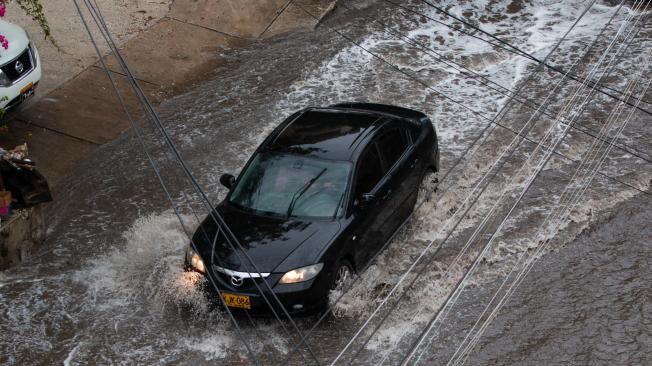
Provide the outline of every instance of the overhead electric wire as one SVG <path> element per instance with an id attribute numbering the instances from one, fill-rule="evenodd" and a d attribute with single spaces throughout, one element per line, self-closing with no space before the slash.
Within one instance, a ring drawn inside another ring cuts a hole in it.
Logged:
<path id="1" fill-rule="evenodd" d="M 514 91 L 509 88 L 498 83 L 486 76 L 476 72 L 451 58 L 441 54 L 436 50 L 416 40 L 405 35 L 401 32 L 393 29 L 386 23 L 373 16 L 364 16 L 369 20 L 380 25 L 383 30 L 398 37 L 407 43 L 415 47 L 422 52 L 449 66 L 464 75 L 478 81 L 483 85 L 490 89 L 507 97 L 514 95 Z M 617 148 L 631 155 L 652 163 L 652 159 L 649 153 L 636 147 L 625 144 L 617 144 Z M 517 94 L 513 100 L 532 110 L 536 110 L 539 106 L 537 103 L 527 98 L 519 99 Z M 597 138 L 592 129 L 578 124 L 572 126 L 572 128 L 593 138 Z M 544 111 L 544 115 L 555 118 L 550 112 Z M 341 4 L 344 9 L 351 10 L 348 6 Z M 592 43 L 596 42 L 599 38 L 595 38 Z M 609 21 L 609 24 L 613 18 L 613 15 Z M 641 153 L 647 155 L 642 157 Z"/>
<path id="2" fill-rule="evenodd" d="M 433 317 L 429 325 L 419 338 L 410 352 L 404 360 L 403 365 L 416 350 L 421 341 L 425 338 L 425 334 L 431 329 L 433 325 L 446 308 L 451 308 L 447 305 L 455 304 L 463 286 L 470 273 L 478 264 L 480 260 L 486 253 L 491 244 L 511 213 L 530 186 L 528 185 L 512 208 L 504 219 L 500 226 L 494 231 L 494 233 L 490 239 L 485 245 L 481 253 L 476 259 L 471 267 L 469 267 L 454 289 L 454 290 L 449 296 L 444 305 L 440 308 L 435 317 Z M 474 236 L 479 232 L 477 230 L 469 240 L 474 240 Z M 549 156 L 540 167 L 541 170 L 549 158 Z M 533 179 L 528 182 L 532 185 Z M 558 140 L 558 144 L 564 138 Z M 563 131 L 567 133 L 567 130 Z"/>
<path id="3" fill-rule="evenodd" d="M 492 42 L 484 38 L 480 37 L 461 28 L 436 19 L 426 15 L 411 8 L 405 6 L 399 3 L 389 0 L 381 0 L 383 1 L 404 10 L 409 12 L 423 17 L 438 24 L 442 25 L 448 28 L 457 32 L 486 43 L 496 48 L 524 57 L 529 58 L 521 52 L 517 51 L 510 44 L 503 45 Z"/>
<path id="4" fill-rule="evenodd" d="M 122 64 L 123 68 L 138 96 L 150 112 L 152 119 L 158 127 L 166 142 L 173 152 L 184 172 L 191 182 L 196 191 L 203 199 L 204 204 L 209 207 L 209 214 L 222 231 L 227 242 L 238 258 L 246 264 L 240 257 L 240 252 L 245 256 L 255 271 L 247 270 L 247 272 L 258 274 L 262 281 L 269 291 L 269 294 L 265 294 L 260 288 L 258 283 L 252 279 L 252 281 L 261 294 L 261 295 L 270 306 L 270 310 L 274 313 L 276 312 L 267 299 L 267 295 L 270 295 L 279 305 L 284 314 L 288 319 L 297 333 L 298 338 L 303 334 L 280 300 L 271 288 L 269 284 L 265 279 L 255 263 L 246 252 L 243 248 L 238 239 L 231 231 L 219 213 L 215 209 L 210 201 L 207 197 L 186 165 L 185 162 L 172 142 L 166 131 L 145 95 L 130 71 L 121 55 L 117 52 L 113 52 L 120 64 Z M 99 13 L 101 24 L 107 30 L 108 40 L 115 50 L 117 51 L 117 48 L 100 13 Z M 308 350 L 315 362 L 319 365 L 319 363 L 311 348 L 308 345 Z M 233 243 L 234 241 L 240 251 L 234 248 Z M 218 236 L 219 230 L 216 234 Z"/>
<path id="5" fill-rule="evenodd" d="M 360 45 L 349 37 L 344 34 L 338 30 L 331 27 L 327 26 L 332 30 L 358 47 L 362 49 L 376 58 L 377 58 L 396 69 L 400 72 L 423 85 L 424 83 L 417 79 L 417 80 L 412 76 L 403 72 L 394 65 L 388 62 Z M 316 19 L 316 17 L 299 5 L 297 4 L 304 12 Z M 425 87 L 431 89 L 426 83 Z M 437 94 L 441 94 L 440 92 L 434 91 Z M 441 95 L 446 98 L 448 96 Z M 450 97 L 447 98 L 450 99 Z"/>
<path id="6" fill-rule="evenodd" d="M 450 364 L 457 358 L 458 360 L 464 358 L 464 353 L 468 351 L 470 347 L 473 347 L 473 342 L 477 340 L 483 330 L 482 327 L 461 353 L 462 347 L 485 314 L 498 295 L 518 266 L 521 261 L 525 256 L 533 258 L 533 262 L 537 260 L 538 254 L 544 250 L 551 238 L 547 238 L 542 245 L 537 246 L 533 254 L 530 255 L 529 251 L 524 251 L 515 263 L 511 271 L 505 278 L 503 282 L 496 291 L 475 323 L 448 362 Z M 541 224 L 537 233 L 532 237 L 537 238 L 542 237 L 541 231 L 543 231 L 557 207 L 561 207 L 567 192 L 573 189 L 574 181 L 581 179 L 576 177 L 584 166 L 579 166 L 569 183 L 566 186 L 557 206 L 552 208 L 545 221 Z M 595 165 L 591 175 L 591 166 L 587 168 L 587 172 L 583 178 L 586 182 L 583 188 L 576 189 L 577 192 L 575 197 L 579 198 L 588 187 L 588 183 L 592 180 L 596 172 L 602 164 L 611 150 L 610 145 Z M 610 129 L 615 120 L 615 115 L 622 112 L 616 107 L 610 116 L 610 122 L 604 127 Z M 553 228 L 548 230 L 551 234 L 556 231 L 559 226 L 562 222 L 562 217 L 567 216 L 560 213 L 557 217 L 557 224 Z M 573 201 L 574 197 L 571 197 L 566 205 L 568 214 L 572 208 L 574 203 L 576 204 L 578 200 Z M 633 108 L 628 117 L 617 132 L 621 132 L 625 127 L 631 118 L 633 112 Z M 510 296 L 507 292 L 505 296 L 492 312 L 492 315 L 499 310 L 505 298 Z M 592 145 L 588 152 L 597 154 L 602 145 L 595 147 Z M 512 282 L 512 286 L 518 286 L 519 276 L 522 276 L 522 269 L 516 279 Z M 590 156 L 587 159 L 590 165 L 596 160 Z M 529 264 L 531 269 L 532 264 L 525 262 L 524 267 L 525 269 Z M 490 321 L 491 315 L 483 325 L 484 327 Z M 618 138 L 618 134 L 612 138 L 614 139 Z M 625 104 L 621 103 L 618 107 Z M 592 177 L 587 178 L 588 174 Z M 461 356 L 457 357 L 460 353 Z"/>
<path id="7" fill-rule="evenodd" d="M 385 60 L 372 52 L 371 52 L 344 34 L 340 31 L 326 24 L 327 27 L 347 40 L 371 55 L 376 58 L 382 61 L 411 79 L 416 81 L 423 85 L 423 82 L 406 73 L 399 69 L 394 65 Z M 319 323 L 324 320 L 327 314 L 328 313 L 324 313 L 317 322 L 306 334 L 306 336 L 311 334 Z M 305 13 L 315 19 L 319 18 L 308 11 L 302 6 L 296 3 L 294 5 L 298 7 Z M 503 125 L 497 124 L 500 126 L 507 129 L 521 137 L 527 141 L 534 142 L 525 136 L 520 136 L 519 133 L 514 131 L 507 127 Z M 494 125 L 494 121 L 489 121 L 493 123 L 488 124 L 479 135 L 481 138 L 483 134 L 490 126 Z M 457 160 L 456 165 L 465 156 L 461 155 Z M 306 340 L 307 337 L 303 337 L 300 344 L 303 344 Z M 448 99 L 445 95 L 433 90 L 437 94 L 439 94 Z M 564 155 L 557 153 L 559 155 L 567 159 L 572 160 Z M 625 182 L 619 181 L 621 183 L 630 186 L 632 186 Z M 604 175 L 606 176 L 611 179 L 615 179 L 612 176 Z M 451 169 L 445 174 L 447 175 L 454 169 Z M 431 89 L 426 83 L 425 86 L 429 89 Z M 509 105 L 509 102 L 505 105 L 505 106 Z M 497 117 L 502 111 L 497 114 Z M 524 86 L 523 84 L 519 90 Z M 460 106 L 465 107 L 464 104 Z M 474 142 L 477 142 L 477 138 Z M 631 187 L 635 189 L 637 187 Z M 512 96 L 510 100 L 514 97 Z M 482 117 L 486 119 L 483 115 Z M 605 175 L 603 173 L 600 174 Z M 385 246 L 388 244 L 387 242 Z"/>
<path id="8" fill-rule="evenodd" d="M 436 190 L 441 182 L 444 182 L 451 172 L 457 167 L 479 140 L 488 136 L 487 132 L 490 128 L 495 127 L 495 123 L 488 123 L 478 135 L 459 157 L 455 161 L 452 166 L 439 181 L 435 189 Z M 329 304 L 328 308 L 319 318 L 311 328 L 302 338 L 299 343 L 289 354 L 287 361 L 291 356 L 300 346 L 306 342 L 308 337 L 316 328 L 328 315 L 332 309 L 333 304 Z M 380 250 L 373 255 L 371 259 L 360 272 L 363 273 L 375 260 L 380 254 L 391 242 L 393 238 L 398 232 L 398 229 L 390 239 L 386 241 Z M 351 289 L 361 276 L 357 276 L 348 284 L 347 288 L 343 290 L 341 295 L 333 302 L 336 303 L 344 296 L 347 291 Z M 491 122 L 495 121 L 500 116 L 504 116 L 503 112 L 510 106 L 510 102 L 515 97 L 511 96 L 494 118 Z M 426 193 L 426 198 L 418 205 L 404 222 L 407 222 L 423 203 L 428 199 L 430 193 Z M 303 12 L 319 21 L 319 18 L 306 10 L 300 5 L 295 3 Z M 523 84 L 518 90 L 523 89 L 525 85 L 534 75 L 539 68 L 531 73 Z M 331 30 L 335 29 L 327 25 Z"/>
<path id="9" fill-rule="evenodd" d="M 523 57 L 528 58 L 540 64 L 541 60 L 531 54 L 485 30 L 466 21 L 454 15 L 440 7 L 435 5 L 431 1 L 425 0 L 419 0 L 422 2 L 441 13 L 463 24 L 484 34 L 515 51 Z M 596 90 L 612 98 L 618 99 L 618 97 L 605 92 L 601 89 L 606 89 L 619 94 L 623 93 L 612 87 L 596 84 Z M 561 74 L 567 74 L 567 72 L 560 67 L 544 63 L 547 68 L 552 70 Z M 630 96 L 627 100 L 620 100 L 623 102 L 648 114 L 651 114 L 651 112 L 634 105 L 629 102 L 629 99 L 639 100 Z M 587 81 L 578 76 L 571 73 L 568 73 L 568 77 L 573 80 L 582 83 Z M 589 86 L 593 86 L 594 81 L 588 79 Z M 647 104 L 652 104 L 646 100 L 640 99 L 643 102 Z"/>
<path id="10" fill-rule="evenodd" d="M 197 247 L 192 238 L 180 215 L 179 208 L 175 205 L 162 177 L 146 146 L 138 125 L 133 120 L 133 118 L 129 112 L 119 91 L 116 83 L 107 67 L 98 48 L 98 55 L 108 77 L 112 84 L 122 106 L 124 111 L 128 118 L 132 127 L 135 131 L 143 149 L 156 173 L 157 177 L 167 196 L 182 227 L 184 232 L 188 238 L 192 248 L 196 252 L 198 252 Z M 216 281 L 212 278 L 208 278 L 220 298 L 220 302 L 227 311 L 230 317 L 235 321 L 230 310 L 224 301 L 221 290 L 216 285 Z M 199 224 L 201 223 L 191 203 L 184 190 L 182 190 L 183 195 L 189 207 Z M 89 7 L 92 16 L 106 41 L 106 36 L 98 21 L 94 12 Z M 275 316 L 279 321 L 285 331 L 289 334 L 289 332 L 280 318 L 272 308 L 272 310 Z M 258 333 L 248 311 L 244 311 L 255 330 L 258 337 L 262 339 Z M 201 225 L 200 227 L 206 240 L 210 241 L 207 234 Z M 237 331 L 241 331 L 236 321 Z M 246 347 L 249 352 L 250 349 L 247 343 Z M 258 365 L 258 362 L 254 357 L 254 362 Z M 265 301 L 269 304 L 269 302 L 265 297 Z M 303 352 L 300 357 L 304 357 Z M 207 275 L 211 276 L 213 273 Z"/>
<path id="11" fill-rule="evenodd" d="M 118 91 L 117 85 L 113 77 L 108 70 L 104 61 L 102 55 L 89 27 L 77 2 L 77 0 L 73 0 L 73 2 L 82 22 L 82 23 L 88 34 L 95 50 L 112 85 L 116 92 L 120 103 L 132 126 L 140 142 L 148 160 L 154 171 L 156 176 L 160 183 L 179 221 L 186 236 L 191 237 L 183 222 L 178 208 L 170 194 L 158 169 L 156 164 L 151 156 L 138 127 L 131 116 L 121 95 Z M 230 319 L 236 330 L 236 333 L 242 342 L 255 365 L 260 365 L 255 354 L 247 342 L 237 321 L 227 306 L 227 311 Z M 211 273 L 207 277 L 211 283 L 216 289 L 219 292 L 216 282 Z M 191 245 L 195 251 L 197 250 L 196 246 L 191 238 Z M 223 299 L 220 294 L 221 301 L 225 304 Z"/>
<path id="12" fill-rule="evenodd" d="M 463 343 L 458 348 L 456 352 L 449 361 L 449 365 L 456 357 L 458 361 L 453 364 L 459 364 L 459 362 L 464 362 L 470 351 L 477 343 L 489 322 L 494 319 L 500 309 L 513 293 L 512 288 L 517 288 L 539 258 L 538 254 L 542 252 L 551 240 L 547 238 L 543 245 L 537 247 L 534 254 L 528 256 L 532 258 L 531 261 L 525 263 L 522 270 L 517 276 L 508 290 L 496 307 L 485 321 L 480 329 L 469 343 L 464 349 L 462 353 L 459 352 Z M 474 326 L 469 332 L 464 340 L 465 341 L 487 311 L 489 306 L 493 301 L 498 293 L 506 283 L 507 277 L 501 286 L 496 292 Z M 567 210 L 568 214 L 578 202 L 588 185 L 585 185 L 583 189 L 577 194 L 574 202 L 569 201 Z M 522 257 L 517 260 L 517 261 L 512 271 L 508 276 L 515 270 Z M 562 223 L 559 219 L 554 231 Z M 600 161 L 603 162 L 607 153 L 605 153 Z M 593 172 L 594 173 L 599 166 L 598 164 Z M 462 356 L 457 357 L 458 353 Z M 595 176 L 593 173 L 591 178 Z M 609 152 L 612 149 L 608 148 Z M 524 252 L 523 254 L 528 254 Z M 648 86 L 649 89 L 649 81 Z"/>
<path id="13" fill-rule="evenodd" d="M 505 303 L 528 274 L 536 262 L 540 258 L 539 254 L 543 252 L 549 243 L 551 239 L 547 238 L 542 245 L 537 247 L 531 256 L 526 250 L 521 255 L 515 263 L 512 269 L 501 284 L 485 307 L 483 311 L 449 360 L 448 365 L 457 358 L 459 361 L 453 364 L 458 364 L 466 359 L 479 340 L 479 339 L 488 325 L 495 317 Z M 572 194 L 565 209 L 560 212 L 557 219 L 557 223 L 550 232 L 556 232 L 563 221 L 569 215 L 573 208 L 578 204 L 580 199 L 594 178 L 596 173 L 612 149 L 612 146 L 608 146 L 599 161 L 595 165 L 592 172 L 586 172 L 591 175 L 584 178 L 586 181 L 583 188 L 578 189 L 573 198 Z M 506 284 L 510 276 L 517 268 L 522 259 L 527 256 L 528 261 L 523 264 L 523 267 L 501 299 L 465 348 L 462 347 L 486 313 L 498 294 Z M 541 237 L 547 222 L 555 211 L 554 207 L 540 226 L 538 231 L 534 238 Z M 625 128 L 633 115 L 634 109 L 631 109 L 629 114 L 613 139 L 617 139 Z M 573 185 L 572 179 L 564 190 L 559 200 L 559 207 L 567 191 Z M 650 88 L 651 79 L 644 89 L 642 95 Z M 603 146 L 595 147 L 596 153 Z M 642 71 L 639 78 L 640 80 L 644 74 Z M 632 94 L 634 88 L 632 85 Z"/>
<path id="14" fill-rule="evenodd" d="M 521 275 L 519 272 L 519 277 L 515 280 L 497 306 L 487 319 L 481 328 L 476 334 L 474 338 L 467 348 L 466 355 L 464 358 L 468 357 L 469 353 L 479 340 L 479 339 L 488 325 L 495 317 L 500 309 L 513 293 L 517 287 L 521 284 L 523 280 L 529 273 L 533 267 L 533 266 L 540 257 L 536 256 L 547 246 L 551 239 L 547 239 L 540 251 L 537 247 L 537 253 L 533 254 L 530 262 L 526 263 L 525 272 Z M 578 203 L 581 196 L 580 194 L 576 200 L 574 205 Z M 575 206 L 571 206 L 568 210 L 570 210 Z M 596 175 L 593 173 L 592 178 Z M 648 89 L 650 83 L 648 81 Z M 462 356 L 464 356 L 463 352 Z"/>
<path id="15" fill-rule="evenodd" d="M 382 321 L 381 322 L 382 324 Z"/>
<path id="16" fill-rule="evenodd" d="M 431 86 L 420 79 L 406 72 L 394 64 L 393 64 L 384 58 L 366 48 L 348 36 L 344 34 L 339 30 L 326 25 L 330 29 L 357 47 L 388 66 L 412 80 L 418 83 L 435 94 L 459 106 L 473 114 L 512 132 L 513 133 L 517 132 L 507 126 L 497 122 L 479 112 L 474 110 L 463 103 L 454 99 L 447 95 L 435 89 Z M 618 179 L 603 173 L 599 173 L 602 175 L 626 185 L 631 186 L 631 185 Z M 557 152 L 557 154 L 571 161 L 575 161 L 572 158 Z M 649 160 L 630 151 L 627 152 L 642 159 L 647 161 Z M 300 7 L 305 12 L 307 11 L 299 4 L 295 3 L 294 5 Z M 316 19 L 319 19 L 315 16 L 308 12 L 309 15 Z M 529 139 L 524 135 L 523 137 L 527 140 Z M 539 66 L 545 64 L 540 62 Z M 547 62 L 547 58 L 543 60 Z"/>
<path id="17" fill-rule="evenodd" d="M 406 72 L 394 64 L 366 48 L 348 36 L 344 34 L 339 30 L 327 25 L 326 26 L 330 29 L 366 53 L 377 59 L 391 68 L 417 83 L 418 83 L 435 94 L 459 106 L 473 114 L 512 132 L 513 133 L 517 132 L 505 125 L 499 123 L 486 116 L 481 113 L 474 110 L 463 103 L 454 99 L 451 97 L 435 89 L 431 86 L 420 79 Z M 293 4 L 298 7 L 312 17 L 318 19 L 315 15 L 306 11 L 302 6 L 297 3 Z M 619 182 L 628 185 L 628 183 L 620 181 L 618 179 L 603 173 L 599 173 L 602 175 Z M 558 154 L 569 160 L 574 161 L 573 159 L 563 154 L 559 153 Z M 523 137 L 527 139 L 527 136 L 520 136 Z M 538 65 L 544 65 L 542 63 Z"/>
<path id="18" fill-rule="evenodd" d="M 474 262 L 466 271 L 446 300 L 433 317 L 424 330 L 414 343 L 410 350 L 400 365 L 406 365 L 412 356 L 413 357 L 419 347 L 427 335 L 432 329 L 434 325 L 443 313 L 445 309 L 450 308 L 448 305 L 456 301 L 471 270 L 476 267 L 482 257 L 483 258 L 498 233 L 502 228 L 508 218 L 527 192 L 536 178 L 553 155 L 552 153 L 559 145 L 569 130 L 567 126 L 563 131 L 561 137 L 557 138 L 556 142 L 550 147 L 546 156 L 538 166 L 535 174 L 530 177 L 518 198 L 512 206 L 501 223 L 492 235 L 488 242 L 486 243 Z M 613 69 L 612 65 L 615 58 L 620 51 L 620 47 L 609 63 L 609 71 L 605 70 L 599 78 L 602 79 L 606 72 L 607 76 Z M 591 92 L 584 99 L 585 101 L 583 105 L 587 105 L 589 98 L 596 94 L 595 86 L 593 86 Z M 626 38 L 622 42 L 621 47 L 626 44 Z M 575 113 L 578 118 L 582 113 Z M 473 235 L 468 241 L 474 240 Z M 605 53 L 611 49 L 611 44 Z M 593 68 L 596 70 L 600 63 Z M 635 39 L 635 34 L 631 40 Z M 580 89 L 575 93 L 576 96 Z M 474 235 L 478 233 L 477 229 Z M 617 34 L 615 40 L 619 36 Z"/>
<path id="19" fill-rule="evenodd" d="M 437 252 L 450 237 L 457 227 L 461 222 L 468 212 L 473 206 L 479 197 L 483 194 L 485 190 L 489 185 L 489 183 L 487 183 L 473 201 L 467 208 L 453 227 L 448 233 L 437 248 L 435 252 L 427 263 L 434 259 L 437 253 Z M 399 302 L 396 302 L 390 309 L 383 318 L 377 325 L 371 333 L 371 334 L 358 349 L 358 350 L 349 361 L 349 364 L 351 364 L 374 334 L 379 330 L 381 325 L 385 322 L 388 317 L 394 310 L 398 306 Z M 416 281 L 420 276 L 423 271 L 428 267 L 426 263 L 419 271 L 403 292 L 402 297 L 408 289 L 411 288 Z M 503 162 L 498 169 L 496 169 L 491 177 L 488 182 L 492 180 L 498 172 L 500 168 L 504 165 L 511 155 L 516 151 L 517 146 L 512 149 L 507 157 Z M 494 168 L 504 155 L 510 148 L 513 141 L 510 145 L 496 161 L 481 180 L 484 180 L 487 176 Z M 409 272 L 414 267 L 421 257 L 425 252 L 425 249 L 420 256 L 413 264 L 408 271 Z M 588 10 L 591 7 L 592 3 L 585 9 L 585 12 L 577 19 L 575 25 L 581 18 Z M 405 277 L 404 274 L 399 281 L 394 287 L 396 289 Z M 550 93 L 548 97 L 552 94 L 557 87 L 561 81 L 560 81 Z M 523 126 L 523 130 L 527 126 L 532 119 L 532 118 Z M 566 37 L 573 27 L 571 27 L 565 35 Z M 391 291 L 386 298 L 385 301 L 391 296 Z M 480 181 L 476 186 L 475 191 L 482 181 Z M 540 143 L 541 144 L 546 140 L 541 140 Z M 350 346 L 353 339 L 349 343 Z M 444 226 L 448 226 L 448 222 L 447 224 Z M 340 352 L 340 356 L 343 354 Z M 430 245 L 435 242 L 433 241 Z M 557 46 L 560 44 L 558 42 Z M 530 128 L 534 126 L 533 124 Z"/>
<path id="20" fill-rule="evenodd" d="M 144 93 L 119 52 L 112 38 L 97 4 L 93 5 L 89 0 L 85 0 L 86 5 L 93 16 L 98 25 L 110 48 L 119 63 L 123 69 L 135 93 L 138 97 L 142 105 L 149 114 L 152 120 L 161 133 L 186 175 L 190 180 L 195 190 L 204 199 L 204 204 L 210 207 L 209 214 L 221 230 L 225 230 L 232 236 L 224 235 L 227 242 L 238 257 L 240 257 L 239 251 L 235 249 L 231 240 L 235 242 L 256 270 L 261 279 L 263 278 L 256 265 L 242 248 L 237 238 L 230 230 L 223 220 L 217 220 L 222 218 L 214 208 L 190 171 L 168 135 Z M 271 296 L 275 299 L 295 329 L 299 338 L 302 333 L 296 324 L 276 295 L 271 289 L 266 280 L 262 280 L 270 291 Z M 252 280 L 255 286 L 259 291 L 271 310 L 281 323 L 285 330 L 284 325 L 269 302 L 265 293 L 256 281 Z M 307 347 L 309 352 L 317 364 L 320 364 L 311 349 Z M 210 271 L 207 265 L 206 272 Z M 257 273 L 249 270 L 248 273 Z M 220 229 L 215 234 L 219 235 Z M 198 253 L 197 248 L 192 248 Z M 224 302 L 223 297 L 219 301 Z M 219 289 L 218 292 L 221 296 Z"/>
<path id="21" fill-rule="evenodd" d="M 539 63 L 542 61 L 532 55 L 488 32 L 458 17 L 426 0 L 419 0 L 430 7 L 447 16 L 479 32 L 488 36 L 504 46 L 494 43 L 446 23 L 433 18 L 423 13 L 406 6 L 402 5 L 391 0 L 382 0 L 402 9 L 430 20 L 456 31 L 467 35 L 499 48 Z M 622 99 L 614 95 L 603 90 L 601 85 L 596 86 L 601 87 L 596 90 L 608 97 L 622 101 L 631 106 L 635 106 L 631 102 Z M 560 67 L 544 63 L 547 68 L 561 74 L 566 74 Z M 580 83 L 585 81 L 571 74 L 569 78 Z M 647 114 L 652 115 L 652 112 L 640 107 L 635 107 Z M 651 102 L 643 101 L 648 104 L 652 104 Z M 589 80 L 588 83 L 594 83 Z"/>

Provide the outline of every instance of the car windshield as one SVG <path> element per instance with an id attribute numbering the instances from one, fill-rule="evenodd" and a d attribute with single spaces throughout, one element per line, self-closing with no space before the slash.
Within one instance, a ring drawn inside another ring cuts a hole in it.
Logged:
<path id="1" fill-rule="evenodd" d="M 333 218 L 339 216 L 344 205 L 344 197 L 347 187 L 351 163 L 344 161 L 335 161 L 312 158 L 296 155 L 278 154 L 263 152 L 257 154 L 251 162 L 234 188 L 228 202 L 244 208 L 265 214 L 319 218 Z"/>

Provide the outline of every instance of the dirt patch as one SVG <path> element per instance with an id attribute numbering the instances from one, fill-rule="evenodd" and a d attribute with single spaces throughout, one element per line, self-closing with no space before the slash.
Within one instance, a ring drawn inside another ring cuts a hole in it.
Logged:
<path id="1" fill-rule="evenodd" d="M 506 15 L 497 13 L 490 16 L 484 16 L 480 17 L 480 22 L 483 23 L 498 23 L 508 18 Z"/>
<path id="2" fill-rule="evenodd" d="M 507 7 L 506 12 L 512 14 L 517 13 L 521 11 L 523 7 L 523 5 L 522 0 L 513 0 Z"/>

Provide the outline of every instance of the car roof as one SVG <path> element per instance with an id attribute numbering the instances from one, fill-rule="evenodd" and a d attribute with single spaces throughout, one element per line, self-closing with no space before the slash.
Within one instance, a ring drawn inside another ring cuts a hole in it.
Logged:
<path id="1" fill-rule="evenodd" d="M 263 148 L 267 150 L 297 154 L 336 160 L 351 160 L 360 144 L 364 143 L 379 128 L 385 124 L 391 122 L 393 118 L 384 113 L 340 107 L 329 107 L 327 108 L 308 108 L 291 117 L 278 127 Z"/>

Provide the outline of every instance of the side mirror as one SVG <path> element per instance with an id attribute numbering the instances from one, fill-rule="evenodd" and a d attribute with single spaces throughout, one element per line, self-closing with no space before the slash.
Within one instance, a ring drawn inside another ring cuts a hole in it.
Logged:
<path id="1" fill-rule="evenodd" d="M 235 183 L 235 178 L 233 175 L 229 174 L 222 174 L 219 180 L 222 185 L 228 189 L 232 189 Z"/>
<path id="2" fill-rule="evenodd" d="M 364 193 L 359 200 L 359 202 L 358 206 L 362 208 L 369 206 L 375 199 L 375 195 L 371 193 Z"/>

